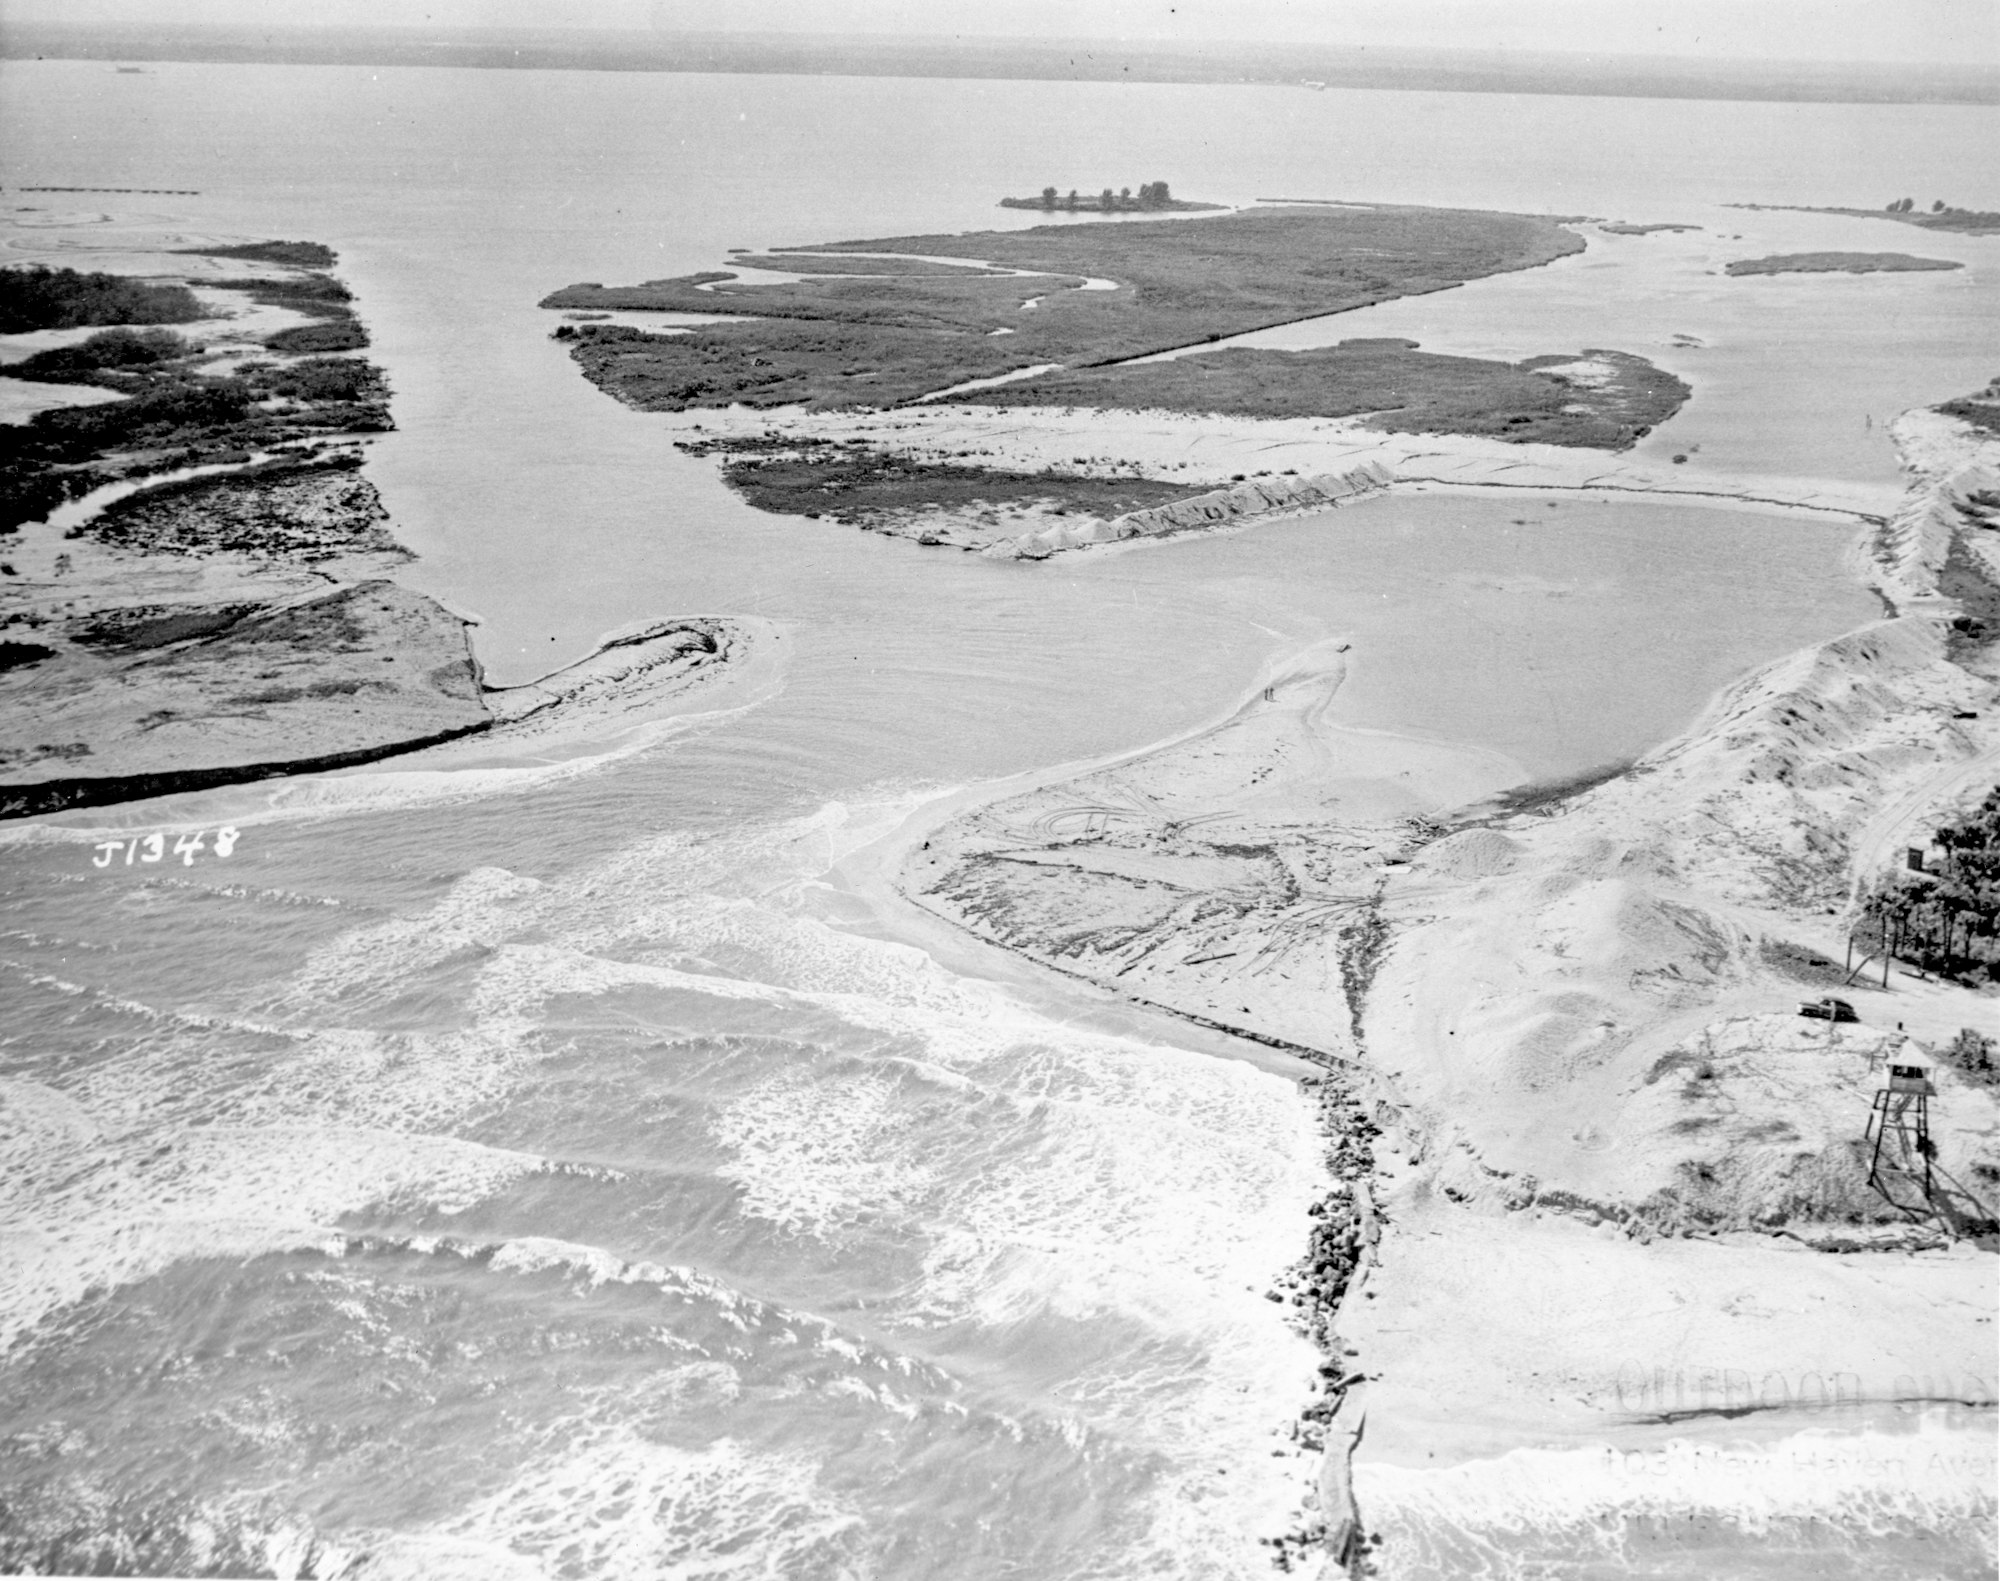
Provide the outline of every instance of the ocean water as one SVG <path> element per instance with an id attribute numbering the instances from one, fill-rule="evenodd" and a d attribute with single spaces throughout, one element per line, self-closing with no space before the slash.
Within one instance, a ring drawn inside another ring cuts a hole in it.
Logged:
<path id="1" fill-rule="evenodd" d="M 708 268 L 729 248 L 1022 222 L 989 205 L 1003 191 L 1168 177 L 1185 193 L 1363 197 L 1655 216 L 1675 205 L 1966 193 L 1978 111 L 1586 101 L 1260 90 L 296 68 L 0 66 L 0 151 L 9 205 L 104 213 L 86 247 L 161 234 L 314 237 L 338 248 L 394 387 L 398 426 L 369 463 L 427 588 L 482 616 L 477 645 L 495 681 L 539 675 L 625 621 L 693 611 L 758 616 L 776 635 L 769 681 L 598 759 L 370 770 L 47 820 L 0 836 L 0 1560 L 87 1569 L 376 1576 L 1222 1577 L 1266 1574 L 1265 1539 L 1295 1524 L 1315 1468 L 1290 1437 L 1318 1359 L 1264 1292 L 1304 1246 L 1320 1151 L 1293 1064 L 1045 980 L 843 885 L 840 865 L 940 794 L 1158 740 L 1222 711 L 1282 652 L 1340 633 L 1356 643 L 1341 718 L 1499 750 L 1534 778 L 1643 752 L 1742 670 L 1873 614 L 1842 568 L 1847 528 L 1726 510 L 1400 496 L 1235 535 L 1034 566 L 997 565 L 744 509 L 653 420 L 611 403 L 574 373 L 533 302 L 554 285 Z M 99 868 L 92 842 L 113 832 L 237 827 L 231 855 Z M 199 198 L 117 200 L 12 191 L 27 184 L 199 187 Z M 1858 376 L 1901 391 L 1924 354 L 1883 351 Z"/>

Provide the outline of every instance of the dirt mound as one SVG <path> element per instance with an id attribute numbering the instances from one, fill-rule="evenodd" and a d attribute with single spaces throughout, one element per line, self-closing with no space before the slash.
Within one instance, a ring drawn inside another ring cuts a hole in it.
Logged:
<path id="1" fill-rule="evenodd" d="M 1514 866 L 1521 850 L 1519 843 L 1496 830 L 1478 828 L 1461 831 L 1438 840 L 1423 848 L 1411 861 L 1413 871 L 1440 878 L 1471 879 L 1494 876 L 1507 872 Z"/>

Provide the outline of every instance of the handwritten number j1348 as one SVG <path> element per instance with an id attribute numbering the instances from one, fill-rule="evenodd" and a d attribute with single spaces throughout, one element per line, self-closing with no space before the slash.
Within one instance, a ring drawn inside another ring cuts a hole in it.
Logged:
<path id="1" fill-rule="evenodd" d="M 207 845 L 208 837 L 204 830 L 178 836 L 169 849 L 167 833 L 157 832 L 129 839 L 97 842 L 92 865 L 100 869 L 113 866 L 122 851 L 124 865 L 159 863 L 170 855 L 180 857 L 183 866 L 192 866 L 197 855 L 207 850 L 215 856 L 225 858 L 231 856 L 240 831 L 225 825 L 215 832 L 212 848 Z"/>

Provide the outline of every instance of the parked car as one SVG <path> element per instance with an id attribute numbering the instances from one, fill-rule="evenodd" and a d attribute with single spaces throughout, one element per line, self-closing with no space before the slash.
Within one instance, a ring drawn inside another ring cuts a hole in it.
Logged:
<path id="1" fill-rule="evenodd" d="M 1853 1023 L 1859 1020 L 1857 1013 L 1847 1001 L 1830 996 L 1801 1004 L 1799 1014 L 1805 1017 L 1827 1020 L 1838 1023 Z"/>

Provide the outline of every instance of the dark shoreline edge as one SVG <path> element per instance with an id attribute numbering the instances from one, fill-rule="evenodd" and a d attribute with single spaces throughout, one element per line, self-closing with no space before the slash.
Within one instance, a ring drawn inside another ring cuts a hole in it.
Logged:
<path id="1" fill-rule="evenodd" d="M 94 807 L 363 765 L 492 730 L 499 721 L 490 718 L 426 736 L 316 757 L 202 769 L 170 770 L 116 777 L 62 779 L 22 785 L 0 785 L 0 819 L 19 818 L 72 809 Z"/>

